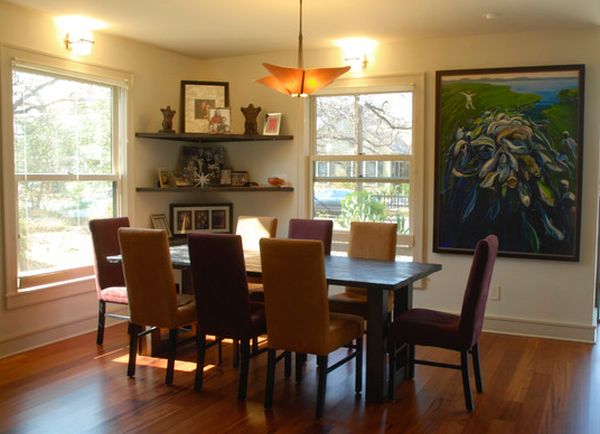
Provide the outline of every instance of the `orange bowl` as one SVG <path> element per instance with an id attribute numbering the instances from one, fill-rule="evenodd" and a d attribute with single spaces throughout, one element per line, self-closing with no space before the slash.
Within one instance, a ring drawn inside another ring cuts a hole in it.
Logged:
<path id="1" fill-rule="evenodd" d="M 284 182 L 284 180 L 278 177 L 269 177 L 267 180 L 270 185 L 273 186 L 281 186 Z"/>

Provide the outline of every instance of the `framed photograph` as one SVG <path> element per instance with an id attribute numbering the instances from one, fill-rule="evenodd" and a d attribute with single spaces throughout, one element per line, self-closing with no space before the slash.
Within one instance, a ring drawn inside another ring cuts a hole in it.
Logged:
<path id="1" fill-rule="evenodd" d="M 166 188 L 171 187 L 173 186 L 171 182 L 171 170 L 163 168 L 159 168 L 158 171 L 159 187 L 162 188 Z"/>
<path id="2" fill-rule="evenodd" d="M 206 184 L 215 186 L 219 185 L 221 177 L 220 173 L 225 157 L 225 151 L 223 147 L 215 147 L 211 148 L 207 147 L 202 148 L 193 146 L 181 146 L 180 172 L 183 178 L 188 181 L 188 185 L 195 186 L 202 184 Z"/>
<path id="3" fill-rule="evenodd" d="M 231 133 L 231 112 L 230 108 L 210 108 L 209 111 L 209 132 L 213 134 L 227 134 Z"/>
<path id="4" fill-rule="evenodd" d="M 210 110 L 216 108 L 229 106 L 229 87 L 227 82 L 186 81 L 181 81 L 181 121 L 180 123 L 183 133 L 209 133 Z"/>
<path id="5" fill-rule="evenodd" d="M 232 169 L 223 169 L 221 170 L 220 179 L 220 185 L 223 186 L 230 186 L 232 182 Z"/>
<path id="6" fill-rule="evenodd" d="M 150 216 L 151 221 L 153 229 L 162 229 L 166 231 L 167 231 L 168 237 L 172 237 L 172 233 L 169 227 L 168 221 L 166 215 L 164 214 L 155 214 Z"/>
<path id="7" fill-rule="evenodd" d="M 223 203 L 221 204 L 170 204 L 171 225 L 172 233 L 176 236 L 182 236 L 191 232 L 215 232 L 232 233 L 232 203 Z"/>
<path id="8" fill-rule="evenodd" d="M 477 241 L 490 234 L 496 234 L 499 239 L 499 254 L 503 256 L 541 259 L 579 261 L 584 104 L 584 65 L 553 66 L 441 71 L 436 72 L 436 128 L 434 222 L 434 251 L 442 253 L 472 253 Z"/>
<path id="9" fill-rule="evenodd" d="M 231 186 L 242 186 L 246 185 L 249 181 L 249 179 L 248 172 L 244 171 L 233 171 L 231 174 Z"/>
<path id="10" fill-rule="evenodd" d="M 280 131 L 281 122 L 282 114 L 280 113 L 269 113 L 266 114 L 264 126 L 263 131 L 263 135 L 279 135 Z"/>

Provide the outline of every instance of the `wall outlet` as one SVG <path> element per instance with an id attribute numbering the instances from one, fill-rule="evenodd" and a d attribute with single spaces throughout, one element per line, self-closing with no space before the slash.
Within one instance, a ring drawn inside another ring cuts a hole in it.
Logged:
<path id="1" fill-rule="evenodd" d="M 490 288 L 490 292 L 489 297 L 490 300 L 499 301 L 501 296 L 501 286 L 499 285 L 495 285 Z"/>

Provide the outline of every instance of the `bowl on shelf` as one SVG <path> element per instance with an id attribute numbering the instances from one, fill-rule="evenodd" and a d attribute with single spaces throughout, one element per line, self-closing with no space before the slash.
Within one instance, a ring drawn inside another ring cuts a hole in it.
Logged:
<path id="1" fill-rule="evenodd" d="M 276 187 L 283 185 L 285 182 L 282 178 L 276 177 L 270 177 L 266 180 L 268 181 L 269 185 Z"/>

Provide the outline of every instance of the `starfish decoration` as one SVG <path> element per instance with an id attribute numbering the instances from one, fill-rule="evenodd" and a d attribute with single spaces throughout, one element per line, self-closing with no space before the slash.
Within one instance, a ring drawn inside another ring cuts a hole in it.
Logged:
<path id="1" fill-rule="evenodd" d="M 197 179 L 195 186 L 196 187 L 200 186 L 202 188 L 210 181 L 209 177 L 202 172 Z"/>

